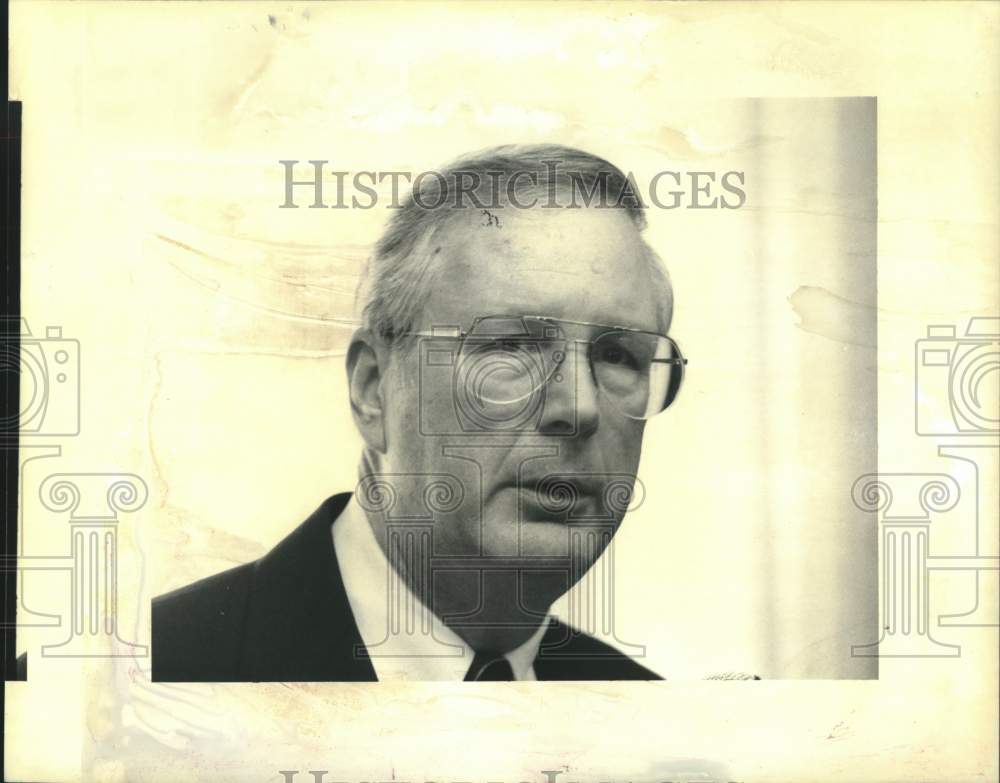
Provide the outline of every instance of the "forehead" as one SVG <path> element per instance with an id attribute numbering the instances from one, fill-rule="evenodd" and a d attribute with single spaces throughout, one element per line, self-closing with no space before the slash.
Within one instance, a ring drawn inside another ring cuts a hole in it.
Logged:
<path id="1" fill-rule="evenodd" d="M 504 314 L 534 314 L 657 331 L 661 322 L 662 292 L 653 284 L 644 247 L 638 232 L 623 209 L 545 209 L 538 207 L 526 210 L 504 209 L 492 218 L 472 209 L 453 218 L 436 233 L 429 248 L 436 261 L 432 290 L 422 314 L 423 327 L 458 324 L 467 327 L 476 316 Z"/>

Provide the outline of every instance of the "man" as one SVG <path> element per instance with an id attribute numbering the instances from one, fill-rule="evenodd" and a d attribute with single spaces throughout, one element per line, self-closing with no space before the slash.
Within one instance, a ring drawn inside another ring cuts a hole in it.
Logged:
<path id="1" fill-rule="evenodd" d="M 605 160 L 573 148 L 540 145 L 495 148 L 458 161 L 436 175 L 418 178 L 406 203 L 393 215 L 365 273 L 363 323 L 352 337 L 346 359 L 352 414 L 364 442 L 356 492 L 333 496 L 264 558 L 159 597 L 153 601 L 153 680 L 257 681 L 659 679 L 657 675 L 608 645 L 549 616 L 550 605 L 585 575 L 607 546 L 630 504 L 646 419 L 664 410 L 676 395 L 685 361 L 668 333 L 673 297 L 665 270 L 642 238 L 644 209 L 627 176 Z"/>

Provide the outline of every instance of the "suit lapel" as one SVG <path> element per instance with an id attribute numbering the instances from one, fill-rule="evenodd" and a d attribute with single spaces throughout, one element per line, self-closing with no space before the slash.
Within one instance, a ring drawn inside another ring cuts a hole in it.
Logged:
<path id="1" fill-rule="evenodd" d="M 253 581 L 247 603 L 238 681 L 283 682 L 373 681 L 378 680 L 351 611 L 333 545 L 331 526 L 344 509 L 350 497 L 350 492 L 329 497 L 312 515 L 265 556 L 254 564 Z M 607 645 L 552 618 L 533 665 L 538 680 L 661 679 L 656 675 Z"/>
<path id="2" fill-rule="evenodd" d="M 660 676 L 609 645 L 553 618 L 544 636 L 534 663 L 534 669 L 538 680 L 578 680 L 583 681 L 606 680 L 661 680 Z"/>
<path id="3" fill-rule="evenodd" d="M 375 681 L 375 672 L 364 651 L 362 640 L 349 605 L 332 541 L 331 526 L 347 504 L 350 494 L 344 493 L 329 498 L 302 524 L 257 563 L 247 609 L 241 676 L 249 681 Z M 361 655 L 356 654 L 356 646 L 361 646 Z"/>

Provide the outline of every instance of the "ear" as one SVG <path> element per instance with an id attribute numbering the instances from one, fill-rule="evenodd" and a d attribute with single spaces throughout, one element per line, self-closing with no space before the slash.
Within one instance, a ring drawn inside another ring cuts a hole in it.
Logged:
<path id="1" fill-rule="evenodd" d="M 387 356 L 368 329 L 359 329 L 352 336 L 347 352 L 346 365 L 352 414 L 357 427 L 368 447 L 382 453 L 386 450 L 384 407 L 381 387 Z"/>

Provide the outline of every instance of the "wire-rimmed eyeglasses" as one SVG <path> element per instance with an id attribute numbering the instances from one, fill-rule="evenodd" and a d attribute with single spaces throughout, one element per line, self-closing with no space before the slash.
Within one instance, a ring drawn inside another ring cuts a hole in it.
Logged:
<path id="1" fill-rule="evenodd" d="M 407 332 L 412 336 L 460 340 L 461 344 L 455 364 L 456 380 L 463 395 L 481 405 L 507 406 L 518 404 L 537 393 L 553 380 L 563 381 L 560 370 L 565 361 L 570 343 L 586 344 L 591 376 L 600 392 L 621 413 L 632 419 L 648 419 L 666 409 L 676 398 L 687 362 L 675 341 L 667 335 L 628 327 L 562 319 L 539 315 L 491 315 L 477 317 L 467 331 L 459 327 L 436 328 L 429 332 Z"/>

